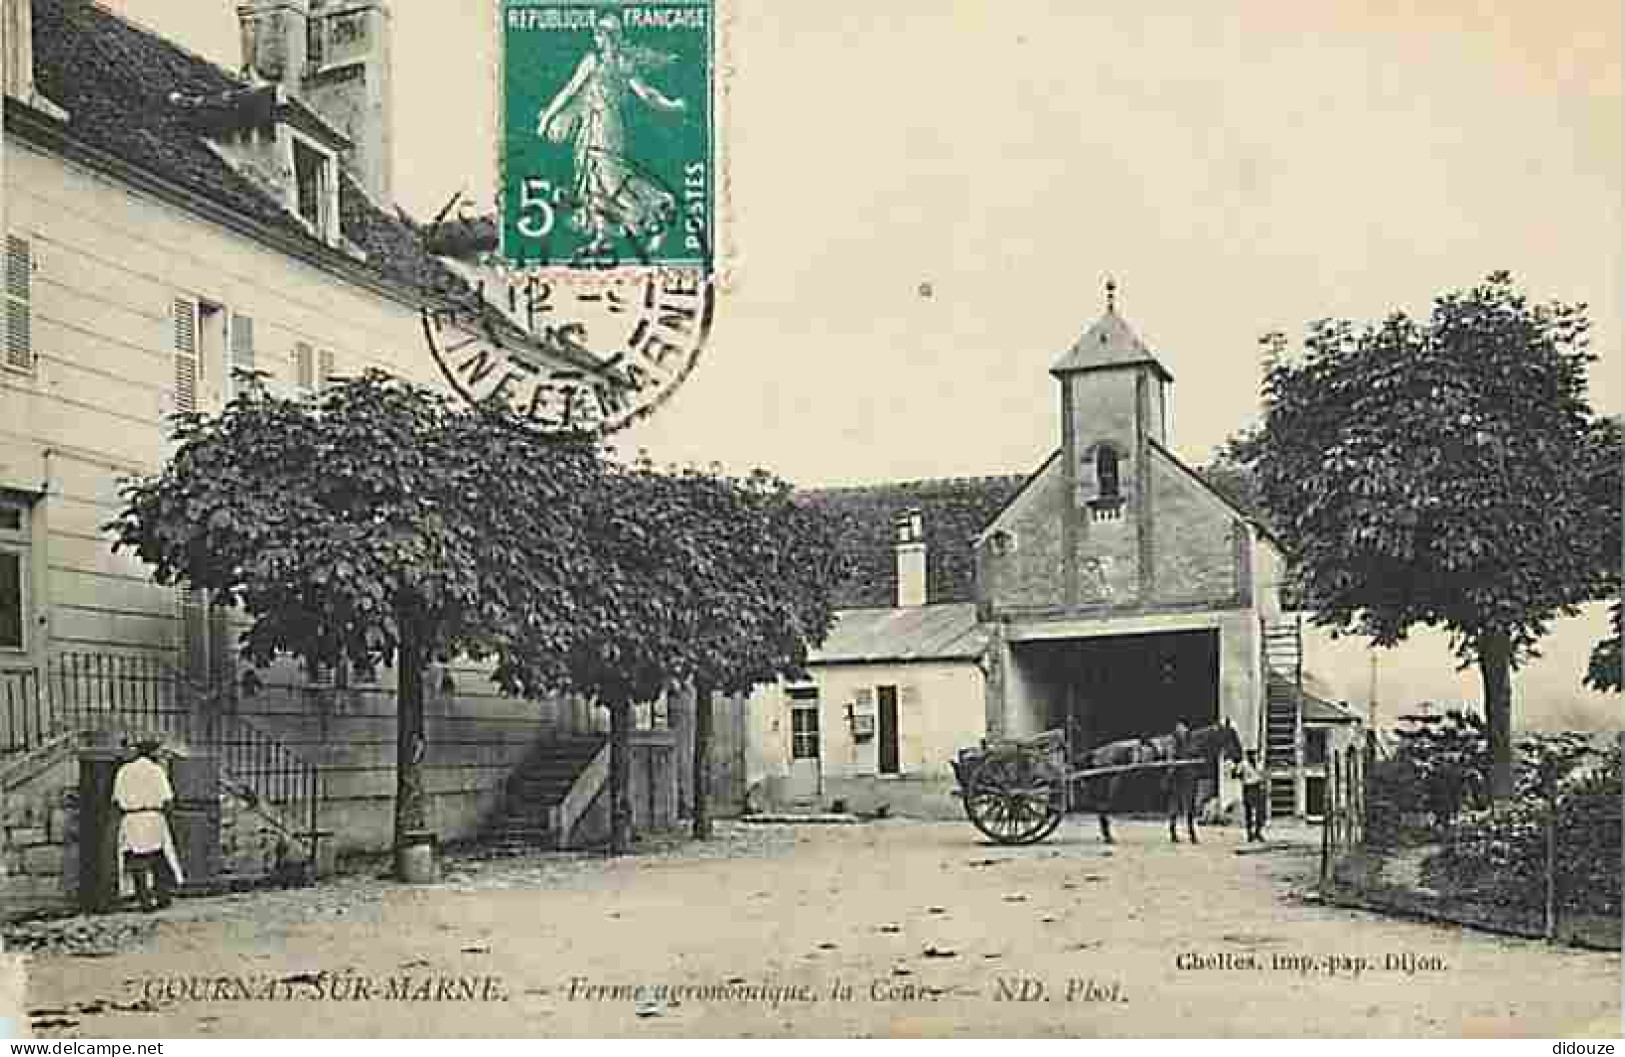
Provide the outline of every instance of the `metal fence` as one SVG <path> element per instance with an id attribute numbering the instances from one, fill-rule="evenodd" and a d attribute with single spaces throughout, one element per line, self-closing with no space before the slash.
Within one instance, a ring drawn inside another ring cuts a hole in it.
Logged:
<path id="1" fill-rule="evenodd" d="M 1367 803 L 1367 771 L 1371 758 L 1369 749 L 1351 745 L 1344 749 L 1328 753 L 1325 800 L 1323 812 L 1320 878 L 1323 889 L 1331 884 L 1339 861 L 1362 849 L 1366 843 Z"/>
<path id="2" fill-rule="evenodd" d="M 183 742 L 194 749 L 215 755 L 238 791 L 259 807 L 271 809 L 289 829 L 310 842 L 317 830 L 322 787 L 318 768 L 245 719 L 231 713 L 235 694 L 230 684 L 211 685 L 191 682 L 163 659 L 149 656 L 66 653 L 54 658 L 42 669 L 16 669 L 0 673 L 0 753 L 30 752 L 61 736 L 96 730 L 158 735 Z"/>
<path id="3" fill-rule="evenodd" d="M 1366 753 L 1354 748 L 1336 753 L 1329 762 L 1320 874 L 1322 894 L 1333 901 L 1401 911 L 1510 933 L 1617 949 L 1620 940 L 1622 807 L 1617 775 L 1599 767 L 1489 809 L 1467 810 L 1443 819 L 1389 786 L 1394 779 Z"/>

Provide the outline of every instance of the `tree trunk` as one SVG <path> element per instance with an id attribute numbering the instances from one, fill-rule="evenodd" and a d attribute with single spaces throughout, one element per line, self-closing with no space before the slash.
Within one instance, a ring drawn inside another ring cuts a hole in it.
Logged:
<path id="1" fill-rule="evenodd" d="M 632 710 L 630 702 L 610 702 L 609 707 L 611 721 L 609 782 L 610 804 L 610 853 L 615 856 L 630 851 L 632 831 L 632 808 L 630 794 L 630 731 L 632 723 Z"/>
<path id="2" fill-rule="evenodd" d="M 695 839 L 709 839 L 712 834 L 710 803 L 710 766 L 714 721 L 711 687 L 697 683 L 694 692 L 694 711 L 692 793 L 693 797 L 692 834 Z"/>
<path id="3" fill-rule="evenodd" d="M 398 854 L 410 837 L 423 832 L 428 824 L 422 765 L 426 750 L 424 727 L 424 666 L 426 653 L 421 630 L 409 619 L 402 619 L 397 672 L 397 779 L 394 844 Z"/>
<path id="4" fill-rule="evenodd" d="M 1489 632 L 1482 637 L 1479 644 L 1479 665 L 1483 684 L 1486 722 L 1491 762 L 1489 789 L 1492 800 L 1497 803 L 1509 800 L 1513 793 L 1513 751 L 1511 731 L 1512 696 L 1510 675 L 1512 650 L 1509 636 L 1503 632 Z"/>

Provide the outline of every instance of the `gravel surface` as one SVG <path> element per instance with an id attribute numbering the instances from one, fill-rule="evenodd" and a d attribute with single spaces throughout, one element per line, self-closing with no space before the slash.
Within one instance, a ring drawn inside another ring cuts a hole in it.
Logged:
<path id="1" fill-rule="evenodd" d="M 1115 849 L 1098 844 L 1091 820 L 1073 820 L 1046 843 L 1020 849 L 985 845 L 968 825 L 890 821 L 851 826 L 722 825 L 714 843 L 650 842 L 639 855 L 614 860 L 582 855 L 452 859 L 440 884 L 411 888 L 360 876 L 306 889 L 185 901 L 121 934 L 117 918 L 102 919 L 119 951 L 90 959 L 47 943 L 30 960 L 30 1003 L 36 1034 L 90 1037 L 986 1036 L 1558 1036 L 1619 1030 L 1619 955 L 1578 951 L 1318 905 L 1311 892 L 1316 863 L 1310 830 L 1274 850 L 1244 855 L 1235 830 L 1210 829 L 1202 846 L 1170 846 L 1158 824 L 1124 822 Z"/>

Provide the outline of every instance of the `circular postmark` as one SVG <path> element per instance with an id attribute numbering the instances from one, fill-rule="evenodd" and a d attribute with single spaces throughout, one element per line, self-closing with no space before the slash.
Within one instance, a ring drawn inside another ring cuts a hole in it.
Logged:
<path id="1" fill-rule="evenodd" d="M 456 197 L 428 229 L 429 251 L 459 275 L 460 283 L 438 284 L 422 315 L 426 341 L 452 388 L 481 409 L 537 433 L 610 433 L 643 418 L 667 401 L 692 372 L 709 335 L 716 294 L 711 246 L 716 221 L 718 0 L 671 0 L 661 5 L 589 5 L 570 0 L 499 0 L 499 191 L 494 215 L 481 217 Z"/>
<path id="2" fill-rule="evenodd" d="M 422 309 L 425 341 L 453 390 L 480 409 L 506 422 L 540 434 L 613 433 L 649 415 L 673 395 L 696 366 L 709 336 L 715 302 L 715 286 L 702 231 L 684 228 L 675 194 L 668 194 L 658 214 L 642 213 L 622 224 L 598 211 L 588 222 L 596 226 L 592 241 L 573 245 L 565 260 L 550 259 L 545 239 L 518 262 L 495 251 L 490 225 L 456 198 L 427 230 L 427 246 L 469 287 L 466 295 L 448 300 L 443 294 Z M 653 263 L 649 250 L 674 232 L 704 247 L 699 265 Z M 566 224 L 581 215 L 584 205 L 567 194 L 554 194 L 549 205 Z"/>

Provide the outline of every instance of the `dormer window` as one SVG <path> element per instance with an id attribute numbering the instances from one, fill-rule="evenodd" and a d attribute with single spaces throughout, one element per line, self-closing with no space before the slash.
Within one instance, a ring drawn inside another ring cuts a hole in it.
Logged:
<path id="1" fill-rule="evenodd" d="M 924 543 L 923 524 L 923 516 L 919 510 L 908 510 L 894 516 L 894 527 L 896 542 L 900 544 Z"/>
<path id="2" fill-rule="evenodd" d="M 336 173 L 336 164 L 333 156 L 298 136 L 292 138 L 293 166 L 295 177 L 295 207 L 297 214 L 317 237 L 330 244 L 336 242 L 338 231 Z"/>

